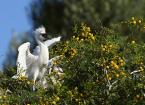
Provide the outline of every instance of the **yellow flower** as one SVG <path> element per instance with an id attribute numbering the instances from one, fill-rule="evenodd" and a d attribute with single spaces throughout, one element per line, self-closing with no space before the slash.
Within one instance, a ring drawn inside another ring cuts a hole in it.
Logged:
<path id="1" fill-rule="evenodd" d="M 124 62 L 121 58 L 120 61 L 120 62 Z"/>
<path id="2" fill-rule="evenodd" d="M 116 63 L 113 61 L 111 61 L 112 66 L 114 64 Z"/>
<path id="3" fill-rule="evenodd" d="M 133 24 L 136 25 L 136 21 L 134 19 Z"/>
<path id="4" fill-rule="evenodd" d="M 114 65 L 114 68 L 118 70 L 119 68 L 119 66 L 118 65 Z"/>
<path id="5" fill-rule="evenodd" d="M 121 75 L 125 76 L 126 75 L 125 72 L 124 73 L 122 70 Z"/>
<path id="6" fill-rule="evenodd" d="M 23 81 L 24 80 L 28 78 L 26 76 L 22 76 L 18 78 L 18 79 Z"/>
<path id="7" fill-rule="evenodd" d="M 107 48 L 107 45 L 104 45 L 104 48 Z"/>
<path id="8" fill-rule="evenodd" d="M 57 61 L 55 60 L 53 60 L 53 64 L 56 65 L 57 65 Z"/>
<path id="9" fill-rule="evenodd" d="M 116 74 L 117 79 L 119 76 L 119 74 Z"/>
<path id="10" fill-rule="evenodd" d="M 106 66 L 107 69 L 109 69 L 109 66 Z"/>
<path id="11" fill-rule="evenodd" d="M 124 66 L 125 63 L 120 63 L 120 66 Z"/>
<path id="12" fill-rule="evenodd" d="M 93 35 L 92 40 L 95 41 L 95 37 Z"/>
<path id="13" fill-rule="evenodd" d="M 110 48 L 114 47 L 112 46 L 114 45 L 109 45 Z"/>
<path id="14" fill-rule="evenodd" d="M 82 41 L 84 41 L 84 39 L 79 40 Z"/>
<path id="15" fill-rule="evenodd" d="M 105 51 L 105 48 L 102 48 L 102 51 Z"/>
<path id="16" fill-rule="evenodd" d="M 108 80 L 111 80 L 113 78 L 109 77 L 108 76 Z"/>
<path id="17" fill-rule="evenodd" d="M 135 44 L 135 41 L 130 42 L 133 44 Z"/>
<path id="18" fill-rule="evenodd" d="M 80 100 L 76 99 L 74 100 L 77 102 Z"/>
<path id="19" fill-rule="evenodd" d="M 27 80 L 27 84 L 30 84 L 32 82 L 28 81 Z"/>
<path id="20" fill-rule="evenodd" d="M 143 62 L 139 63 L 142 65 L 143 65 Z"/>
<path id="21" fill-rule="evenodd" d="M 143 67 L 140 67 L 140 71 L 143 71 L 144 70 Z"/>
<path id="22" fill-rule="evenodd" d="M 119 59 L 119 64 L 120 66 L 124 66 L 125 63 L 123 59 Z"/>
<path id="23" fill-rule="evenodd" d="M 113 61 L 111 61 L 111 66 L 115 69 L 119 69 L 119 66 Z"/>
<path id="24" fill-rule="evenodd" d="M 136 98 L 140 98 L 140 95 L 136 95 Z"/>
<path id="25" fill-rule="evenodd" d="M 71 91 L 66 92 L 72 97 L 73 97 L 73 95 Z"/>
<path id="26" fill-rule="evenodd" d="M 56 103 L 57 102 L 53 101 L 52 104 L 56 105 Z"/>
<path id="27" fill-rule="evenodd" d="M 84 32 L 82 32 L 82 36 L 85 36 Z"/>
<path id="28" fill-rule="evenodd" d="M 8 96 L 4 95 L 3 98 L 6 98 Z"/>
<path id="29" fill-rule="evenodd" d="M 60 99 L 57 95 L 56 97 L 56 101 L 59 101 Z"/>
<path id="30" fill-rule="evenodd" d="M 132 21 L 133 20 L 136 18 L 132 17 Z"/>
<path id="31" fill-rule="evenodd" d="M 72 37 L 75 38 L 75 36 Z"/>
<path id="32" fill-rule="evenodd" d="M 81 98 L 83 95 L 81 92 L 80 94 Z"/>
<path id="33" fill-rule="evenodd" d="M 141 23 L 143 21 L 140 20 L 137 22 Z"/>
<path id="34" fill-rule="evenodd" d="M 78 42 L 79 38 L 79 37 L 77 37 L 76 39 Z"/>
<path id="35" fill-rule="evenodd" d="M 90 27 L 87 27 L 87 31 L 90 32 Z"/>
<path id="36" fill-rule="evenodd" d="M 73 53 L 76 54 L 77 52 L 75 48 L 72 48 Z"/>

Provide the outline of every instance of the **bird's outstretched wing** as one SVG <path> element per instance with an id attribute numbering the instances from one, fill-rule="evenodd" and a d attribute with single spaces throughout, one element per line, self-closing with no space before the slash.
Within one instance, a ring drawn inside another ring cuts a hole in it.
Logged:
<path id="1" fill-rule="evenodd" d="M 61 36 L 55 38 L 53 38 L 44 42 L 44 44 L 48 47 L 56 43 L 57 42 L 59 42 L 61 38 Z"/>
<path id="2" fill-rule="evenodd" d="M 16 66 L 17 64 L 17 75 L 24 76 L 25 74 L 26 68 L 27 70 L 26 61 L 26 53 L 30 45 L 30 43 L 28 42 L 26 43 L 25 43 L 21 45 L 20 46 L 18 49 L 18 54 L 17 61 Z"/>
<path id="3" fill-rule="evenodd" d="M 17 75 L 20 76 L 25 76 L 26 71 L 33 62 L 36 61 L 37 58 L 38 57 L 30 53 L 30 43 L 28 42 L 26 43 L 25 43 L 21 45 L 20 46 L 18 49 L 18 54 L 17 61 L 16 66 L 17 64 Z"/>
<path id="4" fill-rule="evenodd" d="M 61 37 L 56 37 L 58 38 L 54 38 L 50 40 L 45 41 L 44 44 L 48 47 L 54 44 L 55 44 L 55 43 L 60 41 Z M 33 55 L 37 55 L 36 56 L 40 54 L 40 46 L 36 46 L 33 50 Z"/>

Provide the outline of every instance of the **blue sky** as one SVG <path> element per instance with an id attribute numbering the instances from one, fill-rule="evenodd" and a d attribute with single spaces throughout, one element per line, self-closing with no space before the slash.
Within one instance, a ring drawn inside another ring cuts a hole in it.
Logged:
<path id="1" fill-rule="evenodd" d="M 15 30 L 17 32 L 23 32 L 27 31 L 31 29 L 31 25 L 28 20 L 29 20 L 27 14 L 26 7 L 28 7 L 31 0 L 1 0 L 0 5 L 0 68 L 2 67 L 2 63 L 5 57 L 6 53 L 8 49 L 9 42 L 12 37 L 12 30 Z"/>

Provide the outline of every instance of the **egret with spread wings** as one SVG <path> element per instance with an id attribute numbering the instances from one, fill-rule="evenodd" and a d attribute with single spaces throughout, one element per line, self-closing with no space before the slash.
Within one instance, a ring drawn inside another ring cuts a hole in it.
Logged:
<path id="1" fill-rule="evenodd" d="M 28 78 L 33 80 L 34 82 L 33 90 L 35 90 L 35 87 L 36 81 L 43 81 L 41 82 L 44 88 L 47 86 L 46 81 L 46 79 L 44 77 L 45 73 L 47 70 L 48 66 L 51 66 L 54 59 L 58 59 L 59 57 L 60 56 L 55 57 L 50 60 L 49 59 L 49 52 L 48 47 L 55 43 L 60 41 L 61 37 L 54 38 L 49 40 L 45 40 L 47 39 L 47 32 L 46 34 L 45 29 L 42 25 L 42 27 L 40 27 L 34 31 L 36 42 L 37 40 L 38 45 L 33 51 L 33 53 L 30 52 L 30 43 L 28 42 L 21 45 L 18 49 L 17 67 L 17 74 L 13 76 L 13 78 L 17 78 L 23 76 L 29 77 Z"/>

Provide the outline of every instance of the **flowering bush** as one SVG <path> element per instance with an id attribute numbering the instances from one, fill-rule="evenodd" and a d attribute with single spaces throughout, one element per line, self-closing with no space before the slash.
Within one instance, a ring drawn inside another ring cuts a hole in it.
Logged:
<path id="1" fill-rule="evenodd" d="M 125 32 L 126 30 L 126 35 L 129 35 L 130 36 L 129 39 L 138 41 L 138 42 L 142 40 L 143 41 L 145 42 L 144 38 L 145 39 L 144 33 L 145 35 L 145 20 L 143 18 L 133 17 L 131 18 L 126 21 L 122 22 L 122 27 L 124 30 Z"/>
<path id="2" fill-rule="evenodd" d="M 32 104 L 49 105 L 104 105 L 113 105 L 111 104 L 119 105 L 145 104 L 145 86 L 144 88 L 145 80 L 145 59 L 144 55 L 145 49 L 145 43 L 139 43 L 133 40 L 129 41 L 125 38 L 121 36 L 117 33 L 112 33 L 105 36 L 98 35 L 97 33 L 91 31 L 90 27 L 84 24 L 80 24 L 82 25 L 75 31 L 73 36 L 68 40 L 61 42 L 53 47 L 50 55 L 54 56 L 57 55 L 62 55 L 62 59 L 56 62 L 55 61 L 55 65 L 59 65 L 63 70 L 64 74 L 61 79 L 62 81 L 58 82 L 54 85 L 49 79 L 50 77 L 55 75 L 57 73 L 53 73 L 50 75 L 46 75 L 48 78 L 49 88 L 44 90 L 40 87 L 36 92 L 31 92 L 30 88 L 32 84 L 31 80 L 28 80 L 24 78 L 17 80 L 10 79 L 6 80 L 6 84 L 2 84 L 2 81 L 0 85 L 3 89 L 7 89 L 10 82 L 15 88 L 12 93 L 4 93 L 0 98 L 0 103 L 9 104 L 24 104 L 28 105 Z"/>

